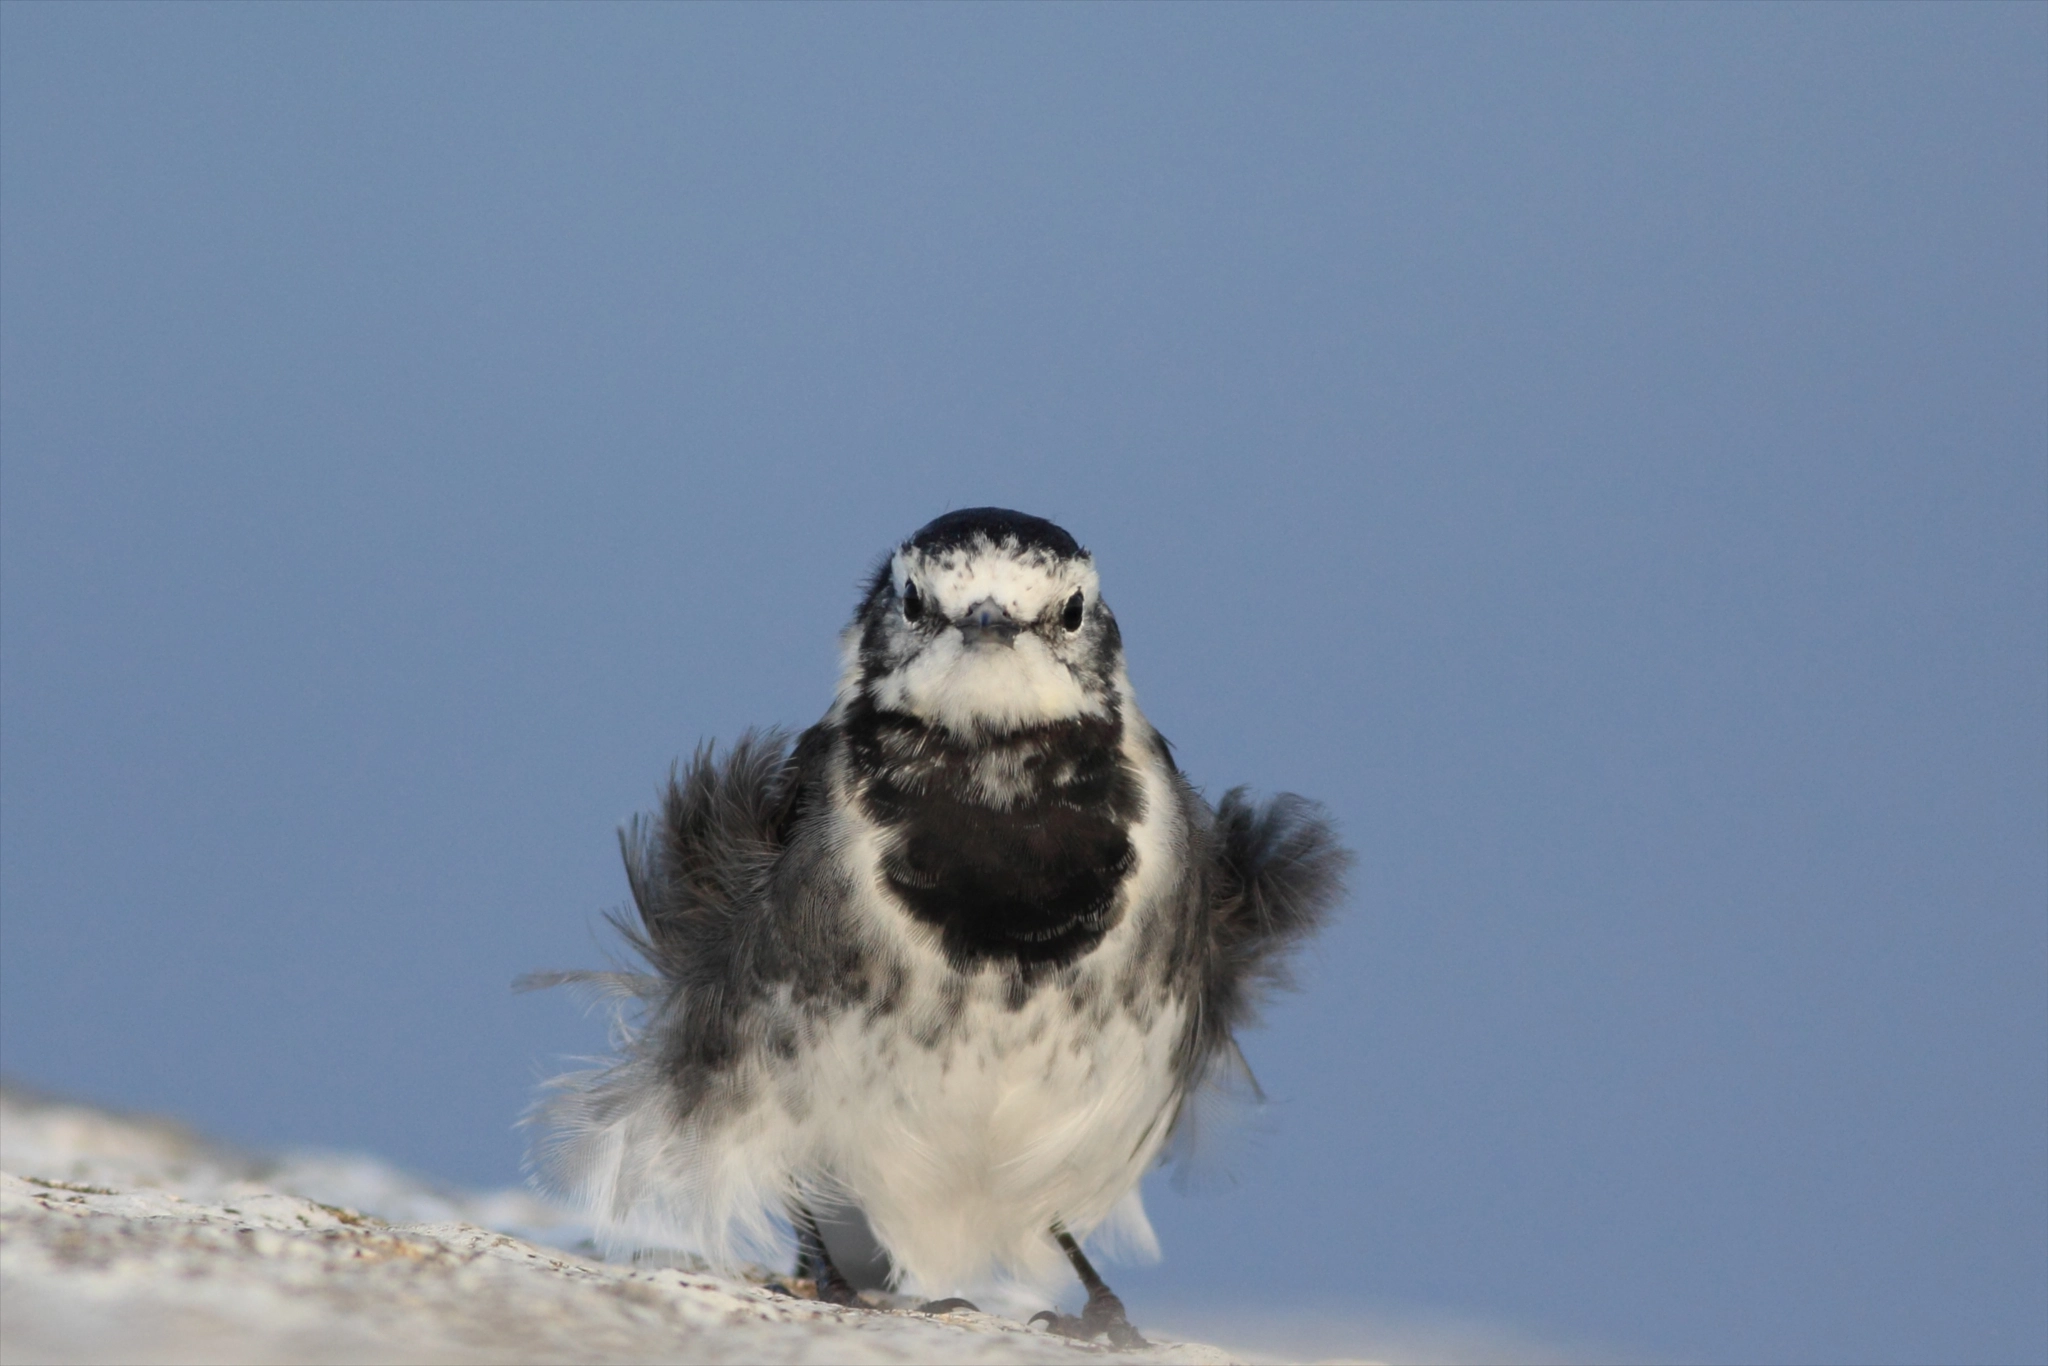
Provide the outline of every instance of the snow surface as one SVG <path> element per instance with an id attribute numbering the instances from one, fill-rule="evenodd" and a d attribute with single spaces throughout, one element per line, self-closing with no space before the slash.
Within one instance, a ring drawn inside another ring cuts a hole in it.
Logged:
<path id="1" fill-rule="evenodd" d="M 29 1362 L 766 1362 L 875 1363 L 1116 1362 L 1211 1363 L 1257 1360 L 1201 1344 L 1158 1342 L 1149 1350 L 1117 1354 L 989 1314 L 917 1315 L 904 1308 L 844 1309 L 770 1289 L 767 1279 L 730 1279 L 689 1266 L 609 1263 L 552 1245 L 580 1238 L 578 1225 L 524 1192 L 467 1193 L 434 1187 L 366 1157 L 315 1154 L 263 1159 L 207 1142 L 167 1120 L 123 1116 L 10 1089 L 0 1091 L 0 1361 Z"/>

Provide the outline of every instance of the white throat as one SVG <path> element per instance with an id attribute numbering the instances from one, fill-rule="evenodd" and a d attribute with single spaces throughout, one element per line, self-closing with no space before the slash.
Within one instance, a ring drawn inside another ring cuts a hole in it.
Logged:
<path id="1" fill-rule="evenodd" d="M 903 711 L 962 735 L 979 730 L 1005 731 L 1088 715 L 1106 715 L 1108 710 L 1085 690 L 1072 671 L 1054 656 L 1043 640 L 1025 632 L 1011 645 L 967 645 L 957 630 L 948 628 L 914 658 L 875 683 L 875 703 L 887 709 Z"/>

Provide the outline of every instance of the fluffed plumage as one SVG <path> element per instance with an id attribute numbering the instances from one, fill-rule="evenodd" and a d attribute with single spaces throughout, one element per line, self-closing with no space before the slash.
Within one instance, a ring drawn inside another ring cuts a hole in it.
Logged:
<path id="1" fill-rule="evenodd" d="M 621 832 L 637 920 L 613 919 L 652 972 L 554 976 L 605 982 L 635 1005 L 613 1061 L 558 1081 L 540 1110 L 542 1171 L 627 1236 L 670 1236 L 722 1263 L 786 1256 L 793 1209 L 849 1205 L 861 1209 L 906 1286 L 946 1294 L 1005 1276 L 1043 1287 L 1061 1268 L 1051 1229 L 1143 1255 L 1157 1252 L 1136 1183 L 1218 1070 L 1241 1065 L 1233 1035 L 1285 976 L 1285 952 L 1317 927 L 1339 899 L 1347 855 L 1319 806 L 1288 794 L 1259 805 L 1234 788 L 1211 811 L 1132 701 L 1116 620 L 1100 599 L 1092 558 L 1053 524 L 990 508 L 942 517 L 903 544 L 877 572 L 847 637 L 846 666 L 832 711 L 794 742 L 783 732 L 748 733 L 721 755 L 705 745 L 669 779 L 657 814 Z"/>

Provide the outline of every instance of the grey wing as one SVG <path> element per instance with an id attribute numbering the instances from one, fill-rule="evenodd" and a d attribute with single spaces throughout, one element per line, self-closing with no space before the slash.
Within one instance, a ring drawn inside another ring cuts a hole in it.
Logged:
<path id="1" fill-rule="evenodd" d="M 1352 862 L 1321 805 L 1288 792 L 1256 805 L 1241 786 L 1226 793 L 1218 805 L 1209 852 L 1211 865 L 1206 909 L 1209 934 L 1202 1012 L 1212 1028 L 1226 1033 L 1249 1021 L 1270 991 L 1288 984 L 1286 952 L 1322 925 L 1344 894 L 1343 875 Z"/>
<path id="2" fill-rule="evenodd" d="M 708 743 L 670 774 L 657 814 L 636 818 L 620 831 L 621 848 L 639 923 L 617 914 L 610 918 L 630 944 L 669 982 L 698 989 L 730 984 L 734 954 L 746 946 L 748 930 L 767 894 L 771 875 L 807 790 L 806 760 L 817 747 L 811 731 L 793 749 L 786 731 L 747 731 L 721 758 Z"/>
<path id="3" fill-rule="evenodd" d="M 793 745 L 786 731 L 747 732 L 722 755 L 707 744 L 671 773 L 656 813 L 629 822 L 619 836 L 637 919 L 622 911 L 608 917 L 652 972 L 560 973 L 526 979 L 525 986 L 579 983 L 595 986 L 620 1001 L 614 1056 L 596 1068 L 555 1078 L 528 1119 L 542 1130 L 532 1158 L 547 1184 L 597 1205 L 603 1217 L 618 1218 L 656 1181 L 655 1170 L 674 1168 L 672 1135 L 714 1125 L 739 1097 L 743 1064 L 774 1042 L 757 1037 L 764 1025 L 748 1008 L 774 977 L 772 879 L 815 787 L 830 739 L 815 727 Z"/>
<path id="4" fill-rule="evenodd" d="M 1226 793 L 1190 851 L 1198 865 L 1190 886 L 1195 934 L 1188 959 L 1195 1002 L 1181 1065 L 1181 1083 L 1166 1156 L 1184 1176 L 1192 1171 L 1195 1151 L 1226 1116 L 1264 1098 L 1233 1036 L 1255 1020 L 1259 1008 L 1274 991 L 1290 984 L 1288 952 L 1323 924 L 1344 895 L 1343 875 L 1353 861 L 1321 805 L 1293 794 L 1282 794 L 1260 804 L 1241 786 Z"/>
<path id="5" fill-rule="evenodd" d="M 807 759 L 819 748 L 813 729 L 792 749 L 787 731 L 748 731 L 720 757 L 712 743 L 700 745 L 688 762 L 672 769 L 655 814 L 634 816 L 617 835 L 637 916 L 614 910 L 605 917 L 653 972 L 555 972 L 528 974 L 515 984 L 520 991 L 566 984 L 595 986 L 607 995 L 653 1002 L 681 987 L 729 987 L 736 953 L 768 891 L 769 878 L 807 793 Z"/>
<path id="6" fill-rule="evenodd" d="M 785 1023 L 758 1018 L 748 1008 L 795 971 L 785 917 L 786 889 L 777 884 L 784 856 L 807 808 L 816 803 L 831 736 L 815 726 L 792 745 L 786 731 L 746 732 L 721 758 L 708 744 L 670 776 L 659 811 L 621 830 L 621 846 L 640 924 L 614 914 L 612 922 L 657 972 L 652 992 L 659 1000 L 642 1040 L 642 1049 L 657 1054 L 685 1112 L 696 1108 L 737 1061 L 779 1041 L 754 1036 L 786 1028 Z"/>

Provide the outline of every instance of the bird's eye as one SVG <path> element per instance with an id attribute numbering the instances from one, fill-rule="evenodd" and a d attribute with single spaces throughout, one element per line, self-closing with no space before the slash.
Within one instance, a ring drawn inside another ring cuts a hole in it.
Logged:
<path id="1" fill-rule="evenodd" d="M 1082 591 L 1076 591 L 1067 601 L 1062 612 L 1061 621 L 1064 629 L 1070 632 L 1077 631 L 1082 623 L 1085 603 Z"/>
<path id="2" fill-rule="evenodd" d="M 906 621 L 915 622 L 922 616 L 924 608 L 922 597 L 914 583 L 906 583 L 901 598 L 902 611 Z"/>

